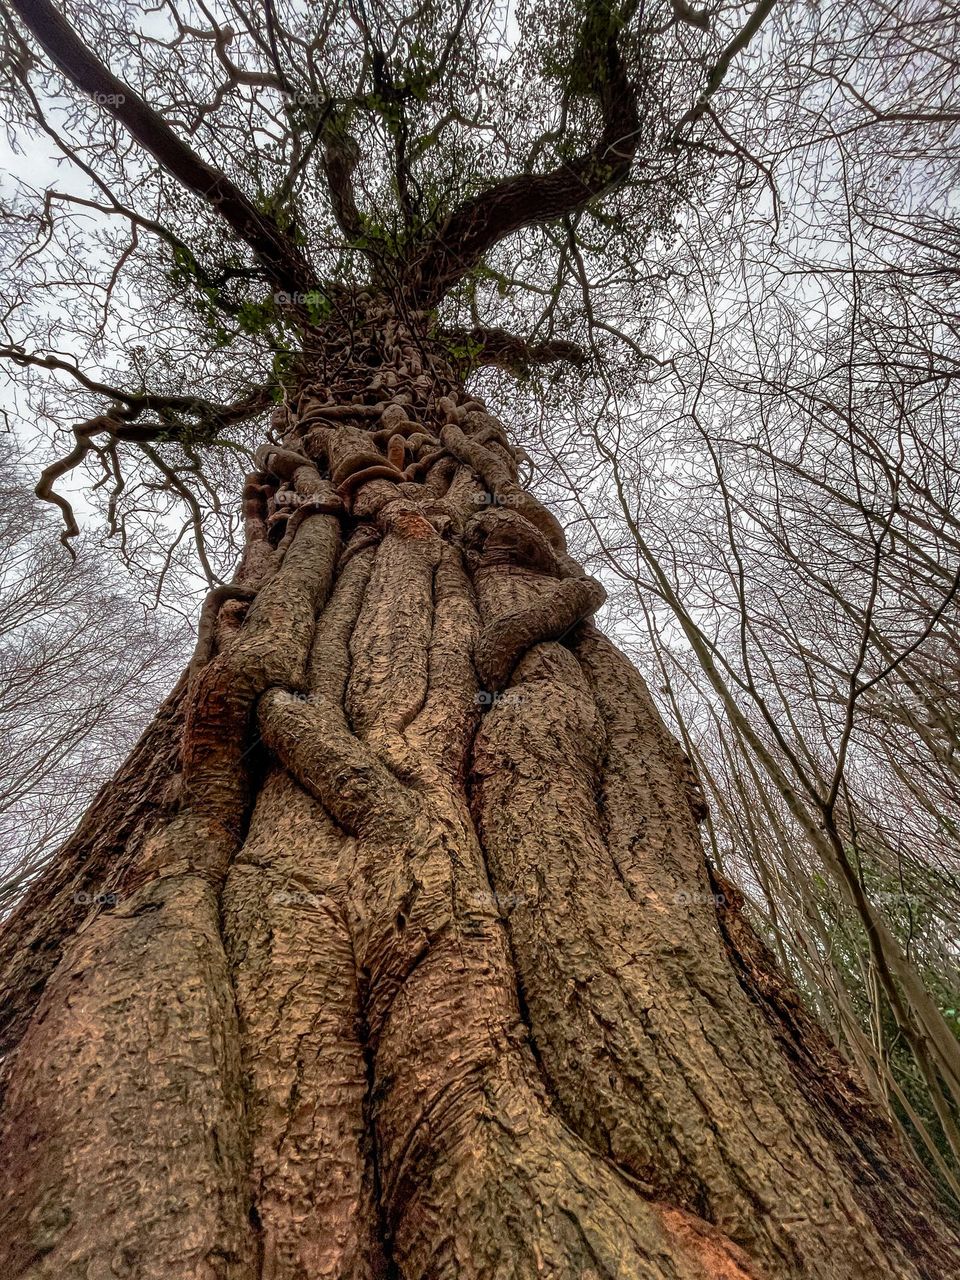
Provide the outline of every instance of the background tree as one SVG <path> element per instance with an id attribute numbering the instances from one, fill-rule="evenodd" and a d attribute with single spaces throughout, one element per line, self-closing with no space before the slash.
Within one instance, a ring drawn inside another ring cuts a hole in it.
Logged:
<path id="1" fill-rule="evenodd" d="M 88 545 L 71 561 L 57 544 L 55 523 L 22 479 L 27 470 L 8 440 L 0 440 L 4 477 L 0 501 L 0 774 L 5 780 L 0 809 L 0 911 L 7 912 L 70 831 L 93 796 L 127 754 L 183 662 L 190 638 L 187 626 L 144 609 L 116 579 L 114 557 Z"/>
<path id="2" fill-rule="evenodd" d="M 605 593 L 568 552 L 563 527 L 519 480 L 524 455 L 463 381 L 486 362 L 523 371 L 581 355 L 572 342 L 602 323 L 589 284 L 607 285 L 625 315 L 644 314 L 656 288 L 641 250 L 668 236 L 713 180 L 720 88 L 772 6 L 703 13 L 684 6 L 515 10 L 501 27 L 492 8 L 372 8 L 152 11 L 139 28 L 98 12 L 16 0 L 7 30 L 11 122 L 51 140 L 84 178 L 76 190 L 21 191 L 9 206 L 8 245 L 22 285 L 9 304 L 7 356 L 31 384 L 41 371 L 67 378 L 44 411 L 76 410 L 72 449 L 45 470 L 38 492 L 62 509 L 68 543 L 77 526 L 62 480 L 76 466 L 92 466 L 125 552 L 173 571 L 162 504 L 177 494 L 202 545 L 204 516 L 221 519 L 217 481 L 264 435 L 243 488 L 243 557 L 229 584 L 203 551 L 211 584 L 190 666 L 125 765 L 4 930 L 3 1248 L 10 1275 L 413 1276 L 938 1277 L 960 1257 L 954 1225 L 880 1108 L 815 1025 L 702 852 L 700 788 L 636 671 L 590 622 Z M 957 1043 L 904 963 L 902 999 L 946 1086 L 957 1072 Z M 102 256 L 77 257 L 78 220 L 94 213 Z M 635 346 L 615 374 L 624 388 L 648 362 Z M 842 872 L 841 828 L 819 838 Z"/>

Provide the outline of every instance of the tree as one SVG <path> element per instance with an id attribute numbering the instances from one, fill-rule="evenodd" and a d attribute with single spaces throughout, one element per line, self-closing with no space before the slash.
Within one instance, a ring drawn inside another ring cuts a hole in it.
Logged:
<path id="1" fill-rule="evenodd" d="M 0 910 L 6 914 L 69 833 L 92 797 L 134 745 L 140 728 L 149 721 L 158 699 L 181 664 L 190 637 L 183 624 L 154 616 L 111 582 L 112 556 L 86 545 L 74 561 L 64 555 L 52 536 L 51 521 L 22 478 L 24 465 L 6 440 L 0 440 L 4 474 L 0 539 L 0 773 L 6 781 L 0 808 Z"/>
<path id="2" fill-rule="evenodd" d="M 639 308 L 649 286 L 636 246 L 668 227 L 677 198 L 707 181 L 717 91 L 771 6 L 722 20 L 677 4 L 664 11 L 586 3 L 564 24 L 548 9 L 521 10 L 498 39 L 490 9 L 266 9 L 264 16 L 164 9 L 138 32 L 84 8 L 67 19 L 44 0 L 13 0 L 7 38 L 16 112 L 55 141 L 94 187 L 12 204 L 23 291 L 6 356 L 26 373 L 66 372 L 88 413 L 37 488 L 64 513 L 68 543 L 77 521 L 58 484 L 78 464 L 99 466 L 118 534 L 128 530 L 130 456 L 142 456 L 137 483 L 179 493 L 199 528 L 212 459 L 244 454 L 243 425 L 275 406 L 243 491 L 244 549 L 233 581 L 211 583 L 191 664 L 132 755 L 4 929 L 3 1231 L 5 1271 L 14 1276 L 302 1276 L 937 1277 L 960 1261 L 956 1228 L 880 1108 L 820 1032 L 743 916 L 740 899 L 703 857 L 700 786 L 635 669 L 591 622 L 604 592 L 568 552 L 563 527 L 520 480 L 523 455 L 464 381 L 484 361 L 520 370 L 578 357 L 568 330 L 588 251 L 603 255 Z M 45 249 L 72 233 L 54 208 L 94 206 L 126 236 L 103 284 L 117 336 L 164 327 L 124 368 L 102 371 L 108 341 L 98 311 L 39 319 L 35 299 L 59 260 Z"/>

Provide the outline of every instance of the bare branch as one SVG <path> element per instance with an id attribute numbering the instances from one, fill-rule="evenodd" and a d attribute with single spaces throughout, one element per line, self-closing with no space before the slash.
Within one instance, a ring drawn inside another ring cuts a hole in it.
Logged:
<path id="1" fill-rule="evenodd" d="M 316 288 L 317 284 L 312 268 L 270 215 L 262 213 L 224 173 L 203 161 L 172 130 L 163 119 L 124 82 L 115 76 L 79 38 L 65 18 L 48 0 L 11 0 L 11 5 L 67 80 L 104 106 L 164 169 L 191 191 L 205 199 L 252 250 L 279 289 L 295 294 Z"/>
<path id="2" fill-rule="evenodd" d="M 627 177 L 636 154 L 641 128 L 635 85 L 630 79 L 614 34 L 609 34 L 600 50 L 583 50 L 592 67 L 603 118 L 602 129 L 594 145 L 582 155 L 541 175 L 516 175 L 500 181 L 476 197 L 461 204 L 448 215 L 436 232 L 416 243 L 407 265 L 413 292 L 422 304 L 433 304 L 483 257 L 494 244 L 523 226 L 553 220 L 583 207 L 592 199 L 620 184 Z M 613 16 L 602 6 L 609 19 Z"/>

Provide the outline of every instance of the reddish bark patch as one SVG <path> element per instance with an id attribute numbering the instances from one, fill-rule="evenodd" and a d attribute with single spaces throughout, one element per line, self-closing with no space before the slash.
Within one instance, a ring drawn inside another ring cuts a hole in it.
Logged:
<path id="1" fill-rule="evenodd" d="M 417 512 L 404 512 L 396 515 L 391 522 L 391 530 L 401 538 L 419 540 L 427 540 L 436 537 L 436 532 L 428 520 Z"/>
<path id="2" fill-rule="evenodd" d="M 701 1269 L 705 1280 L 765 1280 L 765 1276 L 751 1259 L 719 1229 L 694 1215 L 679 1209 L 658 1205 L 656 1208 L 665 1229 L 676 1245 L 678 1252 Z"/>

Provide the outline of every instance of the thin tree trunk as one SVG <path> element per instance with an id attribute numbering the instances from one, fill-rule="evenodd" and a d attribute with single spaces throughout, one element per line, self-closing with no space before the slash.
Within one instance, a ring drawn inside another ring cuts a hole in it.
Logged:
<path id="1" fill-rule="evenodd" d="M 947 1276 L 960 1268 L 960 1245 L 930 1187 L 749 930 L 732 889 L 709 873 L 696 827 L 703 805 L 695 779 L 636 671 L 589 621 L 604 595 L 568 555 L 558 522 L 518 484 L 516 456 L 501 425 L 463 392 L 438 347 L 370 304 L 367 346 L 333 330 L 276 420 L 284 447 L 265 446 L 245 493 L 247 547 L 234 590 L 210 599 L 192 674 L 5 930 L 6 1096 L 0 1132 L 0 1256 L 5 1277 L 188 1277 L 277 1280 L 464 1277 L 858 1280 Z"/>

